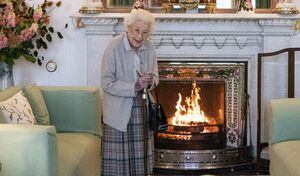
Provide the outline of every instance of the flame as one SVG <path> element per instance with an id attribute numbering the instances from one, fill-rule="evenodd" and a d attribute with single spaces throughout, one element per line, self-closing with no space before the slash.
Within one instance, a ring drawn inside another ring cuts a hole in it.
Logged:
<path id="1" fill-rule="evenodd" d="M 178 94 L 179 96 L 178 100 L 175 107 L 176 109 L 175 115 L 172 119 L 172 125 L 185 126 L 197 125 L 197 123 L 209 123 L 209 121 L 205 116 L 204 112 L 202 111 L 199 103 L 201 99 L 199 93 L 201 88 L 197 87 L 195 80 L 192 84 L 191 96 L 190 97 L 186 97 L 185 101 L 186 105 L 182 105 L 182 97 L 180 93 Z"/>

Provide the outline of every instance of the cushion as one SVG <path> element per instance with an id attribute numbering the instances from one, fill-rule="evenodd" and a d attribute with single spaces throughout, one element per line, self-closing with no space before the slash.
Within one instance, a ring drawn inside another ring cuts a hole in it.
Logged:
<path id="1" fill-rule="evenodd" d="M 270 135 L 269 140 L 270 144 L 271 144 L 283 141 L 300 139 L 300 130 L 299 126 L 300 122 L 300 99 L 293 98 L 290 98 L 286 99 L 275 99 L 270 101 L 270 106 L 269 127 L 270 125 L 269 132 Z"/>
<path id="2" fill-rule="evenodd" d="M 21 90 L 21 88 L 19 87 L 12 87 L 8 88 L 2 91 L 0 91 L 0 101 L 2 101 L 6 100 Z M 5 122 L 2 111 L 0 109 L 0 124 L 5 123 Z"/>
<path id="3" fill-rule="evenodd" d="M 10 87 L 0 92 L 0 101 L 3 101 L 8 99 L 17 93 L 21 90 L 21 87 L 17 87 L 13 86 L 14 87 Z"/>
<path id="4" fill-rule="evenodd" d="M 94 87 L 49 87 L 40 87 L 46 103 L 49 112 L 50 118 L 50 123 L 55 125 L 58 132 L 83 132 L 95 134 L 99 135 L 101 134 L 100 123 L 100 117 L 99 90 Z"/>
<path id="5" fill-rule="evenodd" d="M 34 115 L 36 119 L 37 124 L 42 125 L 50 125 L 50 120 L 48 110 L 46 105 L 42 94 L 40 89 L 36 86 L 27 86 L 23 88 L 23 91 L 30 104 Z"/>
<path id="6" fill-rule="evenodd" d="M 100 164 L 101 160 L 100 155 L 101 144 L 101 140 L 98 136 L 90 134 L 84 133 L 57 133 L 58 157 L 59 161 L 59 175 L 83 175 L 87 176 L 96 175 L 100 175 L 100 170 L 101 166 Z"/>
<path id="7" fill-rule="evenodd" d="M 292 140 L 290 141 L 280 142 L 272 145 L 269 147 L 270 163 L 270 172 L 272 176 L 299 176 L 300 174 L 300 169 L 299 165 L 300 161 L 300 140 Z"/>
<path id="8" fill-rule="evenodd" d="M 10 98 L 4 101 L 1 101 L 0 103 L 0 107 L 2 111 L 3 115 L 3 120 L 4 118 L 5 123 L 20 124 L 26 124 L 26 123 L 30 124 L 34 124 L 36 123 L 35 118 L 32 111 L 31 107 L 27 99 L 22 93 L 22 91 L 19 91 L 19 92 Z"/>

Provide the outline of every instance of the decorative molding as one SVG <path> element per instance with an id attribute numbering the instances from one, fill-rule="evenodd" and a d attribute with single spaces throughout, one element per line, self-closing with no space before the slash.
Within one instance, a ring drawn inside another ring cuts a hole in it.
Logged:
<path id="1" fill-rule="evenodd" d="M 292 19 L 294 20 L 288 19 L 270 19 L 266 20 L 259 20 L 259 24 L 263 26 L 292 26 L 294 25 L 296 20 Z"/>
<path id="2" fill-rule="evenodd" d="M 224 46 L 226 41 L 226 37 L 216 37 L 214 38 L 215 42 L 215 43 L 218 49 L 220 49 Z"/>
<path id="3" fill-rule="evenodd" d="M 261 32 L 259 31 L 236 31 L 236 29 L 231 31 L 188 31 L 184 30 L 178 31 L 171 30 L 172 28 L 167 31 L 162 31 L 158 29 L 154 34 L 156 35 L 167 36 L 176 36 L 180 35 L 189 36 L 256 36 L 261 35 Z"/>
<path id="4" fill-rule="evenodd" d="M 257 21 L 255 20 L 251 20 L 245 19 L 247 20 L 237 19 L 203 19 L 199 18 L 195 19 L 180 19 L 175 18 L 171 19 L 157 19 L 156 22 L 159 23 L 172 24 L 176 23 L 185 24 L 197 24 L 202 25 L 215 24 L 219 25 L 220 24 L 233 24 L 238 25 L 242 24 L 249 25 L 256 25 L 257 23 Z"/>
<path id="5" fill-rule="evenodd" d="M 150 39 L 155 47 L 157 48 L 161 45 L 162 41 L 162 37 L 160 36 L 151 36 Z"/>
<path id="6" fill-rule="evenodd" d="M 116 25 L 119 21 L 118 19 L 114 18 L 95 18 L 91 17 L 89 18 L 85 17 L 87 18 L 80 18 L 82 23 L 86 26 L 89 25 Z"/>
<path id="7" fill-rule="evenodd" d="M 241 49 L 246 46 L 248 39 L 247 37 L 236 37 L 235 40 L 236 38 L 237 46 Z"/>
<path id="8" fill-rule="evenodd" d="M 234 45 L 241 49 L 242 49 L 248 45 L 251 46 L 257 46 L 262 47 L 262 37 L 260 36 L 207 36 L 178 36 L 174 35 L 174 36 L 155 35 L 156 34 L 152 35 L 150 39 L 155 47 L 156 48 L 158 48 L 164 46 L 168 46 L 172 45 L 173 46 L 177 49 L 179 49 L 183 46 L 195 46 L 196 49 L 200 49 L 204 46 L 209 46 L 213 45 L 217 47 L 219 49 L 223 48 L 225 46 L 234 46 Z"/>
<path id="9" fill-rule="evenodd" d="M 184 38 L 185 37 L 177 36 L 173 36 L 172 38 L 172 42 L 176 49 L 178 49 L 182 46 Z"/>
<path id="10" fill-rule="evenodd" d="M 195 45 L 197 49 L 199 49 L 204 45 L 205 39 L 204 37 L 200 37 L 196 36 L 197 37 L 193 37 L 194 42 L 194 46 Z"/>

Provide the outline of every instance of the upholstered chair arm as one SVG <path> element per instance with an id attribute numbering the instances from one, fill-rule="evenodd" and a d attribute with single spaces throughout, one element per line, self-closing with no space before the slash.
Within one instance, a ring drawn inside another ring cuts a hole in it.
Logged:
<path id="1" fill-rule="evenodd" d="M 0 161 L 2 165 L 2 169 L 0 175 L 9 176 L 58 176 L 58 166 L 57 149 L 56 132 L 55 127 L 51 126 L 30 125 L 12 124 L 0 124 Z"/>

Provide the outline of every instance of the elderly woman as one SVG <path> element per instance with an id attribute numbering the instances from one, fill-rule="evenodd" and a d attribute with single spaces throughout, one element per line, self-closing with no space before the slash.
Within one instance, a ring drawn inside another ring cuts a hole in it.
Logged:
<path id="1" fill-rule="evenodd" d="M 145 175 L 145 171 L 151 171 L 153 163 L 153 136 L 149 131 L 147 137 L 144 137 L 144 130 L 149 130 L 143 125 L 145 118 L 143 108 L 142 94 L 145 89 L 158 84 L 157 60 L 154 49 L 148 38 L 150 34 L 154 31 L 155 19 L 151 13 L 141 9 L 131 11 L 131 13 L 124 19 L 124 24 L 126 29 L 126 33 L 116 37 L 111 41 L 104 53 L 101 72 L 101 86 L 103 90 L 103 119 L 104 125 L 102 171 L 102 175 L 107 176 L 136 176 Z M 148 144 L 147 151 L 145 151 L 145 140 Z M 147 169 L 143 166 L 147 163 Z"/>

